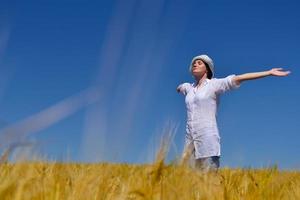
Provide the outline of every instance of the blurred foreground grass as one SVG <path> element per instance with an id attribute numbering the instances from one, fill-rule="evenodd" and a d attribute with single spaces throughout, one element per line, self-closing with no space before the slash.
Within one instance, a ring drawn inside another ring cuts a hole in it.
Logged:
<path id="1" fill-rule="evenodd" d="M 300 172 L 296 171 L 279 171 L 276 167 L 265 169 L 236 169 L 222 168 L 216 173 L 204 173 L 196 171 L 186 166 L 168 165 L 161 161 L 150 165 L 115 164 L 109 163 L 91 164 L 58 163 L 40 162 L 4 163 L 0 164 L 0 199 L 41 199 L 45 200 L 50 199 L 82 199 L 86 200 L 95 199 L 152 199 L 173 200 L 178 199 L 182 200 L 205 199 L 251 199 L 255 200 L 260 199 L 300 199 Z"/>

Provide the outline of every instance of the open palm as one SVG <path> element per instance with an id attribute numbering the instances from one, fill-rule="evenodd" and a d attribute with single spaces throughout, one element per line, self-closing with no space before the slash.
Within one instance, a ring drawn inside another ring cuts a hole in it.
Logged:
<path id="1" fill-rule="evenodd" d="M 270 74 L 274 76 L 286 76 L 291 73 L 289 72 L 291 71 L 283 71 L 283 68 L 274 68 L 270 70 Z"/>

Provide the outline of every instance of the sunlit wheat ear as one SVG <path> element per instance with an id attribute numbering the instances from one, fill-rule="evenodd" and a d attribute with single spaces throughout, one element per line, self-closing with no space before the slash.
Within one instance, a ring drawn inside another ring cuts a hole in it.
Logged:
<path id="1" fill-rule="evenodd" d="M 190 158 L 193 152 L 193 145 L 191 144 L 189 145 L 187 145 L 183 151 L 180 162 L 179 163 L 180 166 L 187 166 L 189 163 Z"/>
<path id="2" fill-rule="evenodd" d="M 170 148 L 170 144 L 171 144 L 174 138 L 174 136 L 177 130 L 178 126 L 170 123 L 168 123 L 163 130 L 162 140 L 161 138 L 161 140 L 159 149 L 156 156 L 155 163 L 163 162 L 165 159 Z"/>
<path id="3" fill-rule="evenodd" d="M 164 163 L 167 156 L 168 151 L 172 142 L 172 141 L 177 129 L 177 126 L 170 123 L 168 123 L 165 127 L 163 131 L 162 139 L 161 140 L 159 149 L 157 153 L 153 168 L 152 169 L 150 173 L 150 174 L 152 177 L 152 182 L 153 184 L 159 181 L 161 177 L 163 168 L 164 168 Z"/>
<path id="4" fill-rule="evenodd" d="M 34 144 L 30 142 L 18 142 L 20 143 L 16 143 L 9 145 L 9 147 L 4 150 L 0 158 L 0 164 L 3 163 L 7 162 L 9 157 L 16 148 L 21 147 L 26 147 L 33 146 Z"/>
<path id="5" fill-rule="evenodd" d="M 4 150 L 1 156 L 0 160 L 0 164 L 5 163 L 7 162 L 8 158 L 11 153 L 12 149 L 10 148 L 6 148 L 8 149 Z"/>

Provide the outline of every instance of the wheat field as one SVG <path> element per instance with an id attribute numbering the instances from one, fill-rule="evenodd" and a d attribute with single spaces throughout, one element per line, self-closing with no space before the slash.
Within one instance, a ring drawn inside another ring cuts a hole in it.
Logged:
<path id="1" fill-rule="evenodd" d="M 232 200 L 239 199 L 266 199 L 270 200 L 283 199 L 300 199 L 300 173 L 297 171 L 281 171 L 274 167 L 263 169 L 238 169 L 222 168 L 217 172 L 204 173 L 196 170 L 185 165 L 171 164 L 165 164 L 163 159 L 152 164 L 142 165 L 105 163 L 93 164 L 60 163 L 54 162 L 32 162 L 4 163 L 0 164 L 0 200 L 10 199 L 23 200 L 31 199 L 35 200 L 66 199 L 82 199 L 86 200 L 107 199 L 150 199 L 173 200 L 228 199 Z"/>

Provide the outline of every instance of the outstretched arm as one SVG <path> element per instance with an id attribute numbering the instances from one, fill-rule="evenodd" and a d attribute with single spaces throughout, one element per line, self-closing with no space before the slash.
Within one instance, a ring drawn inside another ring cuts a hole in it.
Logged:
<path id="1" fill-rule="evenodd" d="M 247 73 L 235 76 L 234 78 L 233 76 L 233 82 L 234 80 L 236 84 L 240 84 L 242 82 L 247 80 L 251 80 L 261 78 L 268 76 L 286 76 L 291 72 L 289 71 L 283 71 L 283 68 L 274 68 L 272 69 L 267 71 L 259 72 Z"/>

